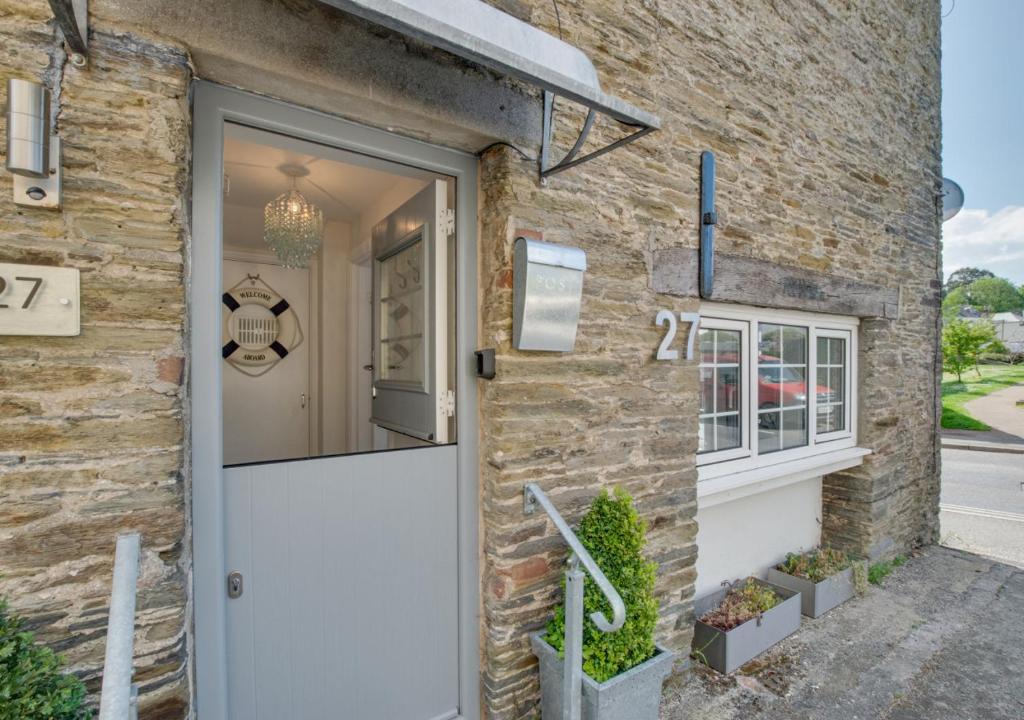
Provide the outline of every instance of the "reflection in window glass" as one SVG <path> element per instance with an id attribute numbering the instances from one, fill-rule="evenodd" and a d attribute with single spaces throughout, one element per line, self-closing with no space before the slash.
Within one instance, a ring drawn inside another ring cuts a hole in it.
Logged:
<path id="1" fill-rule="evenodd" d="M 741 421 L 741 333 L 736 330 L 700 329 L 699 336 L 701 359 L 699 370 L 700 393 L 698 453 L 705 453 L 740 447 L 742 442 Z"/>
<path id="2" fill-rule="evenodd" d="M 805 446 L 808 442 L 807 401 L 808 328 L 763 323 L 758 324 L 758 450 L 761 455 L 793 447 Z"/>
<path id="3" fill-rule="evenodd" d="M 846 430 L 845 394 L 846 352 L 846 340 L 842 338 L 828 337 L 818 337 L 817 342 L 817 386 L 816 390 L 817 406 L 817 420 L 816 429 L 818 433 L 827 433 Z"/>

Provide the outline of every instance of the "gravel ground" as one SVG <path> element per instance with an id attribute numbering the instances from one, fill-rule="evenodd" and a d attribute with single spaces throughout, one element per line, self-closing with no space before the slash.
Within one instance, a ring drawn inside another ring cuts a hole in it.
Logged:
<path id="1" fill-rule="evenodd" d="M 662 702 L 661 720 L 746 720 L 760 718 L 775 720 L 919 720 L 1024 720 L 1024 570 L 954 549 L 934 545 L 923 550 L 876 587 L 818 619 L 804 619 L 801 630 L 731 676 L 723 676 L 695 663 L 694 669 L 667 683 Z"/>

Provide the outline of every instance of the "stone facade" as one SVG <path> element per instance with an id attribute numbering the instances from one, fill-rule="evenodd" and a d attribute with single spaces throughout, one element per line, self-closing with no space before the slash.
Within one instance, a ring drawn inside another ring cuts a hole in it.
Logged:
<path id="1" fill-rule="evenodd" d="M 898 315 L 864 318 L 860 339 L 860 444 L 875 450 L 862 467 L 826 479 L 823 528 L 830 542 L 877 554 L 934 541 L 937 537 L 939 257 L 939 6 L 935 0 L 899 4 L 808 0 L 795 3 L 561 1 L 558 18 L 547 0 L 494 2 L 582 49 L 595 61 L 606 90 L 661 115 L 662 131 L 539 185 L 531 149 L 497 145 L 483 152 L 480 171 L 480 346 L 497 348 L 498 377 L 479 385 L 483 705 L 491 719 L 529 718 L 536 712 L 537 679 L 525 632 L 540 626 L 556 601 L 564 548 L 543 518 L 522 514 L 522 484 L 537 481 L 573 522 L 601 487 L 620 485 L 631 491 L 650 526 L 650 553 L 659 564 L 660 641 L 684 652 L 690 642 L 695 558 L 697 379 L 693 363 L 653 361 L 662 334 L 653 322 L 657 310 L 695 311 L 697 298 L 655 292 L 655 264 L 665 250 L 696 247 L 699 153 L 710 148 L 718 157 L 719 252 L 887 288 L 899 297 Z M 145 718 L 183 718 L 191 707 L 186 357 L 184 341 L 189 129 L 188 86 L 196 59 L 186 37 L 171 37 L 171 20 L 157 29 L 111 0 L 95 3 L 90 64 L 82 70 L 69 64 L 55 39 L 47 4 L 0 1 L 0 67 L 5 75 L 41 79 L 59 88 L 57 124 L 65 143 L 65 207 L 58 213 L 0 206 L 0 260 L 76 266 L 83 272 L 83 335 L 77 339 L 0 338 L 4 361 L 0 389 L 0 589 L 97 689 L 115 533 L 127 528 L 143 531 L 144 553 L 136 652 Z M 523 230 L 585 248 L 589 264 L 576 351 L 563 357 L 511 350 L 511 247 Z M 450 143 L 476 152 L 494 140 L 514 143 L 536 130 L 479 140 L 504 122 L 497 120 L 464 136 L 446 130 Z M 253 88 L 233 44 L 228 62 L 199 62 L 220 81 Z M 322 13 L 318 4 L 299 0 L 266 0 L 252 12 Z M 558 150 L 567 149 L 583 116 L 565 104 L 557 128 Z M 501 85 L 504 100 L 527 103 L 508 117 L 532 117 L 530 92 Z M 616 137 L 617 128 L 600 125 L 592 144 Z M 461 106 L 446 109 L 445 127 L 456 127 Z M 329 99 L 284 97 L 331 110 Z M 309 59 L 299 47 L 293 75 L 299 76 Z M 0 173 L 0 197 L 9 198 L 10 177 Z M 398 44 L 419 62 L 432 53 Z M 799 297 L 766 303 L 801 309 Z M 429 127 L 409 131 L 430 138 Z"/>
<path id="2" fill-rule="evenodd" d="M 180 718 L 189 706 L 187 627 L 189 558 L 184 453 L 185 289 L 183 281 L 190 114 L 188 105 L 189 67 L 184 53 L 96 27 L 87 69 L 73 67 L 56 40 L 47 3 L 0 3 L 0 77 L 45 78 L 55 89 L 56 124 L 64 143 L 64 206 L 62 212 L 17 208 L 11 203 L 11 175 L 0 173 L 0 261 L 78 267 L 82 275 L 82 335 L 74 338 L 0 337 L 3 368 L 0 377 L 0 591 L 46 641 L 63 653 L 94 693 L 99 687 L 115 539 L 119 531 L 140 530 L 144 539 L 136 635 L 136 677 L 143 693 L 143 718 Z"/>

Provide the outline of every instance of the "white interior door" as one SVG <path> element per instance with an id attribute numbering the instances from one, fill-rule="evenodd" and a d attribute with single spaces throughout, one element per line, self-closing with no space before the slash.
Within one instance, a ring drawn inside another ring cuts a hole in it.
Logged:
<path id="1" fill-rule="evenodd" d="M 381 427 L 429 442 L 441 444 L 449 441 L 448 418 L 454 411 L 454 397 L 449 397 L 448 374 L 448 235 L 454 231 L 453 216 L 447 208 L 447 184 L 435 179 L 372 229 L 373 292 L 373 349 L 372 422 Z"/>
<path id="2" fill-rule="evenodd" d="M 295 335 L 288 326 L 290 337 L 278 340 L 294 347 L 277 346 L 258 351 L 262 358 L 246 361 L 246 347 L 239 347 L 225 357 L 222 371 L 224 464 L 307 457 L 310 449 L 310 366 L 308 334 L 309 330 L 309 269 L 288 269 L 273 264 L 224 259 L 222 286 L 226 292 L 234 288 L 236 297 L 251 288 L 255 293 L 270 288 L 271 301 L 263 301 L 255 310 L 283 298 L 294 315 L 286 318 L 287 322 L 297 324 L 300 335 Z M 226 297 L 222 312 L 226 316 L 223 343 L 231 343 L 231 316 L 244 311 L 241 306 L 233 310 L 236 304 L 244 305 L 249 298 L 240 297 L 236 300 Z M 250 347 L 262 348 L 266 343 L 254 337 Z M 261 317 L 257 316 L 249 321 L 257 328 Z M 276 333 L 277 320 L 268 325 Z M 285 356 L 278 355 L 277 347 L 284 348 Z M 272 313 L 263 312 L 263 316 L 270 318 Z M 260 302 L 262 296 L 251 298 Z"/>

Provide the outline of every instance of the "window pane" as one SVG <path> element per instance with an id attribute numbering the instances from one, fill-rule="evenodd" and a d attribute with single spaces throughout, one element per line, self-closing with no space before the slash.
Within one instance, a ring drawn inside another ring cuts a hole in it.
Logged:
<path id="1" fill-rule="evenodd" d="M 701 348 L 701 362 L 699 372 L 700 394 L 700 415 L 698 452 L 703 453 L 735 448 L 742 445 L 741 370 L 741 332 L 736 330 L 701 329 L 699 337 Z"/>
<path id="2" fill-rule="evenodd" d="M 817 359 L 819 364 L 826 363 L 828 362 L 829 352 L 829 338 L 823 337 L 819 337 L 817 340 Z"/>
<path id="3" fill-rule="evenodd" d="M 714 368 L 701 366 L 699 370 L 700 394 L 700 405 L 699 410 L 700 414 L 714 413 Z"/>
<path id="4" fill-rule="evenodd" d="M 739 414 L 723 416 L 717 417 L 716 440 L 716 449 L 721 450 L 735 448 L 741 446 L 741 435 L 739 423 Z"/>
<path id="5" fill-rule="evenodd" d="M 783 361 L 788 364 L 806 365 L 807 345 L 807 329 L 795 327 L 783 327 Z"/>
<path id="6" fill-rule="evenodd" d="M 819 350 L 817 373 L 816 373 L 818 385 L 816 389 L 817 407 L 816 430 L 819 434 L 846 430 L 846 399 L 845 394 L 846 372 L 846 340 L 842 338 L 819 338 L 818 343 Z M 819 351 L 823 341 L 829 350 L 824 355 Z"/>
<path id="7" fill-rule="evenodd" d="M 740 407 L 740 390 L 738 366 L 736 367 L 721 367 L 717 369 L 717 385 L 719 393 L 716 412 L 737 412 Z"/>
<path id="8" fill-rule="evenodd" d="M 758 386 L 757 390 L 759 453 L 763 454 L 805 445 L 808 441 L 807 418 L 808 328 L 761 323 L 758 328 L 759 335 Z"/>

